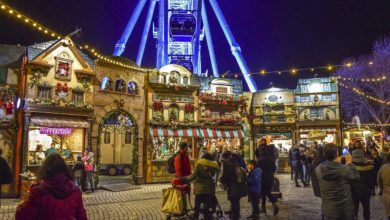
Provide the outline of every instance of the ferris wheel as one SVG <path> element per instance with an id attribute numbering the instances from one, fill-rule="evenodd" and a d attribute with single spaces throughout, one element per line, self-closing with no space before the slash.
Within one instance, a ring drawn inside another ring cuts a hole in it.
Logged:
<path id="1" fill-rule="evenodd" d="M 218 4 L 217 0 L 139 0 L 132 15 L 124 31 L 116 44 L 113 55 L 117 56 L 121 56 L 125 49 L 126 44 L 136 24 L 147 1 L 149 1 L 149 6 L 140 44 L 136 60 L 137 65 L 141 65 L 150 29 L 153 29 L 153 37 L 156 39 L 156 68 L 160 68 L 169 64 L 177 64 L 186 68 L 195 74 L 202 75 L 201 56 L 201 43 L 206 39 L 207 46 L 212 67 L 212 73 L 215 78 L 220 76 L 215 55 L 213 41 L 205 3 L 208 2 L 215 14 L 225 36 L 228 42 L 232 53 L 237 62 L 247 84 L 251 92 L 255 92 L 258 90 L 256 84 L 251 75 L 249 69 L 243 56 L 240 47 L 236 41 L 228 24 Z M 155 25 L 153 22 L 153 16 L 156 8 L 158 2 L 158 18 Z"/>

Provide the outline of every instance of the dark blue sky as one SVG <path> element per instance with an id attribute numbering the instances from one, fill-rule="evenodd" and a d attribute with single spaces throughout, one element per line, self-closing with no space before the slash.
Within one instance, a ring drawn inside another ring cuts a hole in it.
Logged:
<path id="1" fill-rule="evenodd" d="M 315 66 L 340 63 L 344 58 L 366 54 L 370 52 L 372 43 L 379 37 L 390 34 L 390 0 L 296 0 L 218 0 L 236 39 L 240 45 L 251 71 L 288 69 L 294 67 Z M 107 54 L 111 54 L 115 44 L 119 38 L 136 4 L 136 0 L 69 0 L 65 1 L 41 0 L 8 0 L 6 2 L 50 28 L 62 34 L 70 33 L 77 27 L 83 28 L 83 34 L 76 41 L 82 43 L 87 42 L 95 46 L 101 51 Z M 28 27 L 20 24 L 3 14 L 0 14 L 0 43 L 26 45 L 49 40 Z M 239 73 L 239 69 L 231 54 L 226 40 L 218 24 L 215 16 L 207 2 L 206 6 L 208 10 L 220 72 L 230 71 Z M 260 89 L 268 87 L 270 82 L 279 87 L 295 87 L 297 77 L 309 77 L 310 72 L 293 77 L 288 75 L 268 75 L 264 77 L 256 76 L 255 79 Z M 129 41 L 124 55 L 135 61 L 146 12 L 147 5 Z M 155 42 L 150 35 L 143 65 L 149 67 L 154 67 L 155 59 Z M 203 70 L 211 69 L 208 59 L 208 52 L 204 41 L 202 54 Z"/>

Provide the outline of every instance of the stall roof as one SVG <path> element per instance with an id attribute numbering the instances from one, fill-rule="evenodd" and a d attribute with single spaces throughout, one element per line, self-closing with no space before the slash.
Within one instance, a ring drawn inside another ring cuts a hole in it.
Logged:
<path id="1" fill-rule="evenodd" d="M 13 45 L 0 44 L 0 67 L 19 67 L 21 66 L 22 58 L 25 53 L 26 47 L 21 46 Z"/>

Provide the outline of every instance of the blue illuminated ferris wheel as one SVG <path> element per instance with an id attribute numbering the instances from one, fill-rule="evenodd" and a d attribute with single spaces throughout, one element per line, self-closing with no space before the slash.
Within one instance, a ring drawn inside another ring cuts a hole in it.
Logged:
<path id="1" fill-rule="evenodd" d="M 209 1 L 212 8 L 215 13 L 219 23 L 230 46 L 231 51 L 237 62 L 251 92 L 257 92 L 257 87 L 251 75 L 245 60 L 241 52 L 241 48 L 236 41 L 218 4 L 217 0 L 149 0 L 149 8 L 136 60 L 137 65 L 141 65 L 147 40 L 151 26 L 156 5 L 158 2 L 158 18 L 157 25 L 153 25 L 153 35 L 157 42 L 157 53 L 156 68 L 160 68 L 169 64 L 177 64 L 185 67 L 195 74 L 202 75 L 201 64 L 201 42 L 206 38 L 207 45 L 211 62 L 214 77 L 219 77 L 219 73 L 214 50 L 213 42 L 206 9 L 205 1 Z M 146 4 L 147 0 L 139 0 L 133 13 L 125 29 L 117 43 L 113 55 L 119 56 L 124 52 L 126 44 L 142 11 Z"/>

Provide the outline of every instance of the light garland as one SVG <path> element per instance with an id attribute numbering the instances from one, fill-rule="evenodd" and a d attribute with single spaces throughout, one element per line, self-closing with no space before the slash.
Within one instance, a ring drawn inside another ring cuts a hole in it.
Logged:
<path id="1" fill-rule="evenodd" d="M 361 124 L 361 127 L 386 127 L 390 126 L 390 123 L 386 123 L 381 125 L 382 124 L 374 123 L 365 123 Z M 357 126 L 357 124 L 344 121 L 343 120 L 343 124 L 344 124 L 348 126 Z"/>
<path id="2" fill-rule="evenodd" d="M 2 1 L 0 1 L 0 11 L 4 13 L 9 15 L 24 24 L 29 25 L 35 30 L 49 37 L 59 40 L 65 37 L 52 30 L 48 28 L 31 18 L 21 13 L 10 6 L 6 4 Z M 125 68 L 142 72 L 146 72 L 157 71 L 154 69 L 149 69 L 137 67 L 118 61 L 111 58 L 100 53 L 95 49 L 87 44 L 83 46 L 78 45 L 79 49 L 86 51 L 90 54 L 97 58 L 109 63 L 115 65 Z"/>
<path id="3" fill-rule="evenodd" d="M 385 76 L 370 78 L 349 78 L 338 76 L 337 75 L 337 79 L 345 81 L 352 81 L 369 82 L 379 82 L 384 81 L 388 78 Z"/>
<path id="4" fill-rule="evenodd" d="M 382 104 L 386 105 L 390 105 L 390 101 L 388 101 L 369 95 L 366 94 L 366 93 L 355 87 L 353 87 L 343 84 L 345 83 L 338 82 L 339 85 L 347 89 L 350 89 L 355 93 L 372 101 Z"/>

